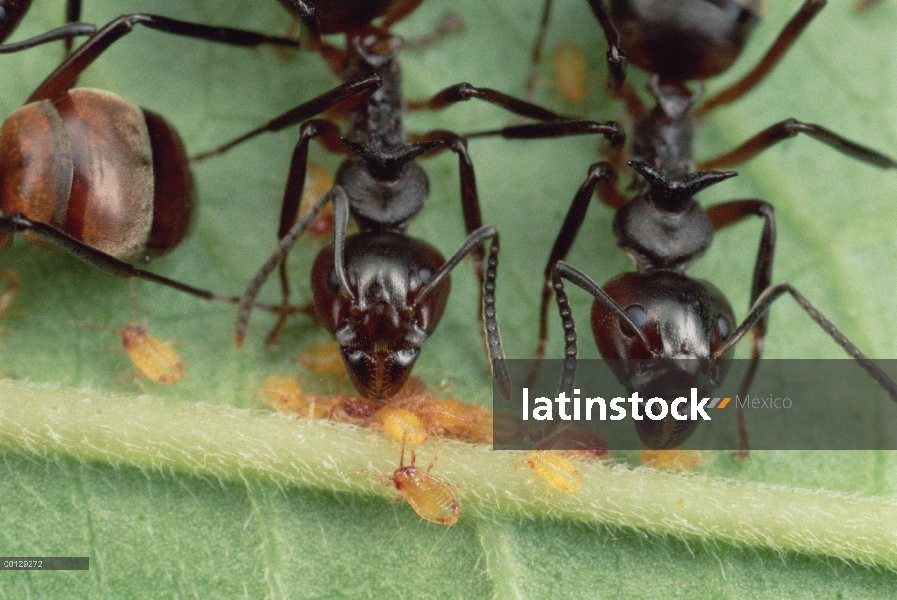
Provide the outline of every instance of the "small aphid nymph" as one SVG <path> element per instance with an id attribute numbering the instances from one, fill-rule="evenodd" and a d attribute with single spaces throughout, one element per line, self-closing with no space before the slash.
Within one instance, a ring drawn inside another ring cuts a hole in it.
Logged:
<path id="1" fill-rule="evenodd" d="M 388 438 L 410 444 L 422 444 L 427 438 L 427 432 L 418 416 L 407 409 L 390 406 L 386 406 L 378 410 L 374 415 L 381 430 Z"/>
<path id="2" fill-rule="evenodd" d="M 148 333 L 148 321 L 141 326 L 137 324 L 136 313 L 136 302 L 132 288 L 131 303 L 131 322 L 129 326 L 121 330 L 112 329 L 107 327 L 89 323 L 74 323 L 84 326 L 117 334 L 121 337 L 124 351 L 128 355 L 136 369 L 147 378 L 157 383 L 168 384 L 176 383 L 182 379 L 185 373 L 185 369 L 182 359 L 176 350 L 168 343 L 163 342 Z"/>
<path id="3" fill-rule="evenodd" d="M 550 488 L 569 493 L 577 492 L 582 485 L 582 477 L 573 464 L 567 459 L 553 451 L 533 450 L 528 452 L 524 460 L 531 470 L 544 480 Z"/>
<path id="4" fill-rule="evenodd" d="M 460 512 L 459 504 L 449 484 L 442 481 L 430 475 L 430 471 L 435 463 L 435 459 L 425 471 L 415 467 L 416 456 L 412 450 L 411 455 L 411 463 L 408 467 L 404 465 L 404 444 L 399 467 L 390 475 L 383 475 L 361 470 L 359 471 L 380 479 L 387 486 L 393 486 L 422 519 L 435 523 L 448 526 L 454 525 L 459 520 Z"/>

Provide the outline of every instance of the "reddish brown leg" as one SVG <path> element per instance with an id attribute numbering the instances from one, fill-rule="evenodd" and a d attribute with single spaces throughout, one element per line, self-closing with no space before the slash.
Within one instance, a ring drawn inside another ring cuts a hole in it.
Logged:
<path id="1" fill-rule="evenodd" d="M 750 305 L 754 306 L 762 293 L 770 287 L 775 244 L 775 224 L 772 205 L 760 200 L 742 200 L 729 202 L 708 208 L 706 212 L 715 230 L 719 230 L 739 222 L 750 216 L 758 216 L 764 219 L 764 226 L 753 276 Z M 764 340 L 768 327 L 768 313 L 764 313 L 757 321 L 752 330 L 751 347 L 751 362 L 740 384 L 739 397 L 746 397 L 759 364 L 764 345 Z M 739 404 L 736 412 L 739 449 L 737 456 L 743 459 L 749 457 L 749 445 L 743 405 Z"/>
<path id="2" fill-rule="evenodd" d="M 758 64 L 742 79 L 709 99 L 696 109 L 695 115 L 698 119 L 714 108 L 734 102 L 750 91 L 774 68 L 785 53 L 794 43 L 810 22 L 826 4 L 826 0 L 806 0 Z"/>
<path id="3" fill-rule="evenodd" d="M 767 128 L 730 152 L 698 164 L 699 170 L 710 170 L 735 166 L 750 159 L 779 142 L 795 136 L 800 133 L 804 133 L 819 141 L 852 158 L 880 168 L 897 168 L 897 162 L 878 152 L 855 143 L 829 130 L 818 125 L 803 123 L 792 118 Z"/>
<path id="4" fill-rule="evenodd" d="M 116 41 L 133 30 L 137 24 L 168 33 L 238 46 L 254 47 L 264 44 L 298 47 L 298 43 L 294 40 L 276 37 L 244 30 L 211 26 L 177 20 L 150 14 L 132 14 L 118 17 L 101 29 L 73 53 L 52 73 L 43 82 L 29 98 L 28 103 L 46 99 L 54 99 L 69 89 L 82 72 Z"/>

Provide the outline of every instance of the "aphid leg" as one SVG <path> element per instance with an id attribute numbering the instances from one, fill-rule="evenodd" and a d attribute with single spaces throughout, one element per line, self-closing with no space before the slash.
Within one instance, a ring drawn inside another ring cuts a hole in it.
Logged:
<path id="1" fill-rule="evenodd" d="M 5 269 L 0 272 L 0 315 L 5 314 L 13 304 L 19 292 L 21 285 L 21 278 L 14 270 Z"/>
<path id="2" fill-rule="evenodd" d="M 423 49 L 432 45 L 453 34 L 463 32 L 465 28 L 464 22 L 459 15 L 453 12 L 445 12 L 438 24 L 429 32 L 419 36 L 405 40 L 403 47 L 407 49 Z"/>
<path id="3" fill-rule="evenodd" d="M 696 118 L 700 118 L 714 108 L 734 102 L 754 88 L 775 66 L 812 20 L 826 4 L 826 0 L 806 0 L 796 14 L 788 23 L 770 48 L 757 65 L 739 81 L 713 96 L 700 105 L 694 113 Z"/>
<path id="4" fill-rule="evenodd" d="M 897 168 L 897 162 L 885 155 L 849 140 L 821 126 L 802 122 L 792 119 L 787 119 L 764 130 L 729 152 L 709 160 L 699 163 L 698 167 L 701 171 L 735 166 L 749 160 L 777 143 L 803 133 L 833 148 L 844 155 L 879 168 Z"/>
<path id="5" fill-rule="evenodd" d="M 709 207 L 706 213 L 716 231 L 739 222 L 750 216 L 759 216 L 765 220 L 753 276 L 750 301 L 751 307 L 755 304 L 761 293 L 770 287 L 775 246 L 776 231 L 772 205 L 762 200 L 740 200 Z M 750 385 L 755 374 L 762 354 L 769 317 L 767 312 L 758 321 L 752 330 L 751 345 L 751 362 L 739 388 L 739 395 L 743 397 L 747 395 Z M 737 456 L 743 459 L 749 457 L 749 446 L 743 406 L 738 405 L 736 414 L 739 449 Z"/>

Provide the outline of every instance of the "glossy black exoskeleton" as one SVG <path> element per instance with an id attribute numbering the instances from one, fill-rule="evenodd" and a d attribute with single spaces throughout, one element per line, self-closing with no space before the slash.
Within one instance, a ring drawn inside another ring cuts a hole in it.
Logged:
<path id="1" fill-rule="evenodd" d="M 582 272 L 561 261 L 551 267 L 551 280 L 566 334 L 565 371 L 562 386 L 568 395 L 574 381 L 577 340 L 574 321 L 562 279 L 568 280 L 589 292 L 595 299 L 591 314 L 592 329 L 600 352 L 630 392 L 669 398 L 684 395 L 694 386 L 703 394 L 712 394 L 721 381 L 736 344 L 754 328 L 756 344 L 761 348 L 766 328 L 757 336 L 757 325 L 764 323 L 771 304 L 783 294 L 790 294 L 807 313 L 897 401 L 897 385 L 810 304 L 808 300 L 788 283 L 770 285 L 775 239 L 775 226 L 771 205 L 759 200 L 739 200 L 716 205 L 704 210 L 693 197 L 700 190 L 736 174 L 731 172 L 666 173 L 646 163 L 631 161 L 630 165 L 645 179 L 645 186 L 632 200 L 617 210 L 612 227 L 619 246 L 632 258 L 638 271 L 618 275 L 600 287 Z M 709 248 L 715 232 L 751 215 L 761 215 L 765 222 L 754 272 L 751 306 L 746 318 L 739 324 L 725 295 L 711 283 L 686 276 L 687 268 Z M 699 421 L 678 421 L 670 416 L 661 421 L 634 421 L 641 440 L 650 448 L 673 448 L 685 442 Z M 607 162 L 591 166 L 588 178 L 577 193 L 577 198 L 589 198 L 598 184 L 612 175 Z M 743 455 L 748 452 L 748 440 L 742 411 L 738 412 L 739 446 Z M 760 353 L 756 353 L 740 387 L 744 396 L 757 366 Z"/>

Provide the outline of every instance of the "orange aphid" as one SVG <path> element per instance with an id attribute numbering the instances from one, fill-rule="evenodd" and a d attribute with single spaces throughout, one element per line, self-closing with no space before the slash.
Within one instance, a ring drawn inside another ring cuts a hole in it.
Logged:
<path id="1" fill-rule="evenodd" d="M 334 186 L 334 179 L 332 174 L 319 164 L 310 160 L 307 165 L 305 184 L 299 210 L 299 217 L 307 213 L 322 196 Z M 332 207 L 329 202 L 318 214 L 309 226 L 308 233 L 315 237 L 321 237 L 329 235 L 333 232 L 334 220 Z"/>
<path id="2" fill-rule="evenodd" d="M 301 413 L 307 409 L 307 403 L 304 397 L 300 380 L 297 378 L 290 378 L 278 375 L 273 375 L 266 378 L 263 385 L 262 390 L 269 400 L 265 403 L 282 412 Z"/>
<path id="3" fill-rule="evenodd" d="M 185 370 L 181 357 L 172 346 L 157 339 L 148 333 L 146 320 L 143 326 L 138 325 L 136 319 L 136 300 L 133 295 L 132 287 L 132 316 L 130 325 L 121 331 L 102 326 L 88 323 L 76 323 L 76 324 L 117 334 L 121 337 L 124 350 L 131 360 L 137 370 L 147 378 L 158 383 L 169 384 L 177 383 L 183 378 Z"/>
<path id="4" fill-rule="evenodd" d="M 336 342 L 328 342 L 310 346 L 299 352 L 299 361 L 307 368 L 316 372 L 345 374 L 345 367 L 340 352 L 339 344 Z"/>
<path id="5" fill-rule="evenodd" d="M 585 99 L 587 93 L 586 78 L 586 62 L 584 53 L 580 47 L 570 40 L 563 40 L 556 46 L 553 57 L 556 85 L 558 93 L 570 102 L 579 103 Z"/>
<path id="6" fill-rule="evenodd" d="M 427 432 L 417 415 L 406 409 L 390 406 L 385 406 L 377 411 L 374 415 L 381 430 L 386 435 L 392 439 L 402 441 L 409 444 L 422 444 L 427 438 Z"/>
<path id="7" fill-rule="evenodd" d="M 541 450 L 533 450 L 528 452 L 524 459 L 527 465 L 540 477 L 545 480 L 549 487 L 565 492 L 571 493 L 577 491 L 582 486 L 582 477 L 573 464 L 567 459 L 553 451 Z"/>
<path id="8" fill-rule="evenodd" d="M 21 280 L 19 276 L 15 271 L 9 270 L 2 270 L 0 273 L 0 315 L 4 314 L 14 302 L 19 292 L 21 284 Z"/>
<path id="9" fill-rule="evenodd" d="M 268 398 L 260 401 L 281 412 L 292 414 L 311 419 L 327 419 L 366 425 L 370 425 L 374 414 L 374 406 L 368 401 L 359 397 L 343 395 L 323 395 L 305 394 L 299 378 L 290 378 L 278 375 L 267 377 L 260 391 Z"/>
<path id="10" fill-rule="evenodd" d="M 441 435 L 473 443 L 491 443 L 493 439 L 493 413 L 484 407 L 465 403 L 452 399 L 438 399 L 419 404 L 415 412 L 423 421 L 428 431 L 437 435 Z"/>
<path id="11" fill-rule="evenodd" d="M 392 475 L 385 475 L 362 471 L 367 474 L 381 479 L 384 485 L 394 487 L 422 519 L 445 526 L 454 525 L 459 519 L 460 510 L 458 501 L 449 485 L 429 474 L 436 460 L 424 471 L 415 466 L 416 455 L 412 450 L 411 466 L 404 466 L 404 444 L 399 468 L 394 471 Z"/>
<path id="12" fill-rule="evenodd" d="M 684 450 L 644 450 L 639 454 L 643 463 L 654 468 L 668 470 L 687 471 L 699 466 L 702 461 L 700 453 L 694 451 Z"/>

